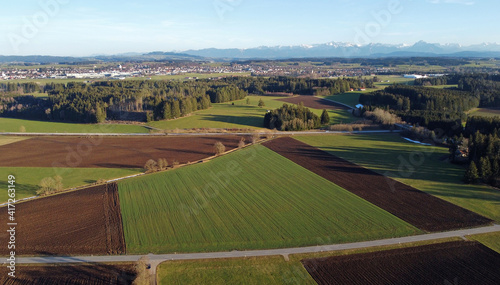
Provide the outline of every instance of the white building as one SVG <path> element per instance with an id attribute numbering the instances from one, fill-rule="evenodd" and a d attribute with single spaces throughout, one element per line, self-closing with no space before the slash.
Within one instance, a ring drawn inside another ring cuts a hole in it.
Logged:
<path id="1" fill-rule="evenodd" d="M 425 75 L 408 74 L 407 73 L 406 75 L 405 73 L 404 78 L 416 79 L 427 78 L 427 76 Z"/>

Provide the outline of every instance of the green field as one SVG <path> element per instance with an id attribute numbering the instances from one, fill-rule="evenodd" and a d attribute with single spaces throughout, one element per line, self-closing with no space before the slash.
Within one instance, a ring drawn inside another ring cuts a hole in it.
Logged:
<path id="1" fill-rule="evenodd" d="M 214 260 L 203 260 L 175 262 L 166 262 L 161 264 L 158 269 L 158 280 L 159 284 L 242 284 L 250 285 L 273 284 L 316 284 L 307 272 L 299 262 L 286 262 L 282 256 L 273 256 L 269 257 L 249 258 Z M 300 283 L 292 282 L 300 280 Z"/>
<path id="2" fill-rule="evenodd" d="M 481 234 L 477 235 L 467 236 L 468 239 L 478 241 L 492 249 L 500 253 L 500 232 L 494 232 L 496 233 Z"/>
<path id="3" fill-rule="evenodd" d="M 347 92 L 342 94 L 334 95 L 323 97 L 323 98 L 342 103 L 350 106 L 354 108 L 358 103 L 359 105 L 359 100 L 360 94 L 365 93 L 362 91 L 354 91 L 352 92 Z M 377 89 L 368 89 L 370 90 L 364 92 L 368 92 L 376 90 Z"/>
<path id="4" fill-rule="evenodd" d="M 149 131 L 145 127 L 136 125 L 127 125 L 105 124 L 81 124 L 65 123 L 51 122 L 4 118 L 0 118 L 0 132 L 20 132 L 22 126 L 27 133 L 148 133 Z"/>
<path id="5" fill-rule="evenodd" d="M 352 162 L 356 163 L 419 189 L 455 204 L 485 216 L 496 221 L 500 221 L 500 191 L 486 186 L 476 185 L 465 185 L 461 180 L 464 174 L 465 168 L 447 162 L 448 148 L 422 146 L 405 141 L 397 134 L 371 134 L 367 135 L 304 136 L 296 138 L 304 142 L 332 153 Z"/>
<path id="6" fill-rule="evenodd" d="M 155 128 L 167 130 L 201 128 L 213 128 L 220 129 L 233 128 L 242 129 L 251 128 L 249 129 L 263 128 L 264 116 L 267 110 L 274 109 L 281 107 L 284 103 L 276 100 L 284 97 L 258 96 L 249 96 L 250 104 L 246 104 L 246 99 L 236 101 L 227 103 L 213 104 L 210 109 L 198 111 L 187 117 L 174 120 L 152 122 L 148 124 Z M 329 113 L 331 119 L 331 123 L 345 123 L 353 120 L 353 116 L 347 112 L 342 110 L 331 110 Z M 257 106 L 261 98 L 265 103 L 265 107 L 261 108 Z M 310 109 L 319 116 L 323 110 Z"/>
<path id="7" fill-rule="evenodd" d="M 63 179 L 63 184 L 64 188 L 69 188 L 86 185 L 95 182 L 99 179 L 112 179 L 140 173 L 142 169 L 123 169 L 91 168 L 50 168 L 16 167 L 0 167 L 0 186 L 2 189 L 6 189 L 8 175 L 14 175 L 16 178 L 16 199 L 20 199 L 28 197 L 35 196 L 36 192 L 39 188 L 39 184 L 42 179 L 46 177 L 53 177 L 56 175 L 60 175 Z M 0 203 L 5 203 L 8 199 L 5 190 L 0 197 Z"/>
<path id="8" fill-rule="evenodd" d="M 128 254 L 170 252 L 195 252 L 254 249 L 287 247 L 349 242 L 415 234 L 419 230 L 390 214 L 262 146 L 254 146 L 222 157 L 209 162 L 162 173 L 130 179 L 119 183 L 119 192 Z"/>
<path id="9" fill-rule="evenodd" d="M 496 117 L 500 116 L 500 109 L 498 108 L 476 108 L 468 112 L 468 116 L 472 116 L 489 117 Z"/>
<path id="10" fill-rule="evenodd" d="M 439 89 L 450 88 L 458 88 L 458 85 L 436 85 L 432 86 L 429 86 L 427 87 Z"/>
<path id="11" fill-rule="evenodd" d="M 316 284 L 302 265 L 301 260 L 306 259 L 327 257 L 372 252 L 425 245 L 453 241 L 460 241 L 460 238 L 444 239 L 388 246 L 374 247 L 360 249 L 292 255 L 289 256 L 289 261 L 285 261 L 282 256 L 276 256 L 252 258 L 242 258 L 215 260 L 173 261 L 168 261 L 159 265 L 157 273 L 159 284 L 259 284 Z"/>

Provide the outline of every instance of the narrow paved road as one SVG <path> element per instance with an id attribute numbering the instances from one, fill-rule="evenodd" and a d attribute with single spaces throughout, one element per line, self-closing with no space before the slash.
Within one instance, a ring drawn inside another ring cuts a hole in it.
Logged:
<path id="1" fill-rule="evenodd" d="M 485 227 L 437 233 L 419 235 L 407 237 L 387 239 L 353 243 L 293 248 L 262 250 L 242 251 L 220 252 L 195 253 L 177 254 L 152 254 L 148 255 L 151 262 L 159 262 L 171 260 L 185 260 L 208 259 L 231 258 L 252 257 L 271 256 L 282 255 L 286 256 L 292 254 L 311 253 L 327 251 L 336 251 L 371 247 L 392 245 L 440 239 L 446 238 L 461 237 L 477 234 L 496 232 L 500 232 L 500 225 L 494 225 Z M 137 255 L 118 255 L 114 256 L 103 256 L 59 257 L 24 257 L 16 259 L 18 264 L 39 264 L 62 263 L 115 262 L 134 262 L 143 256 Z"/>

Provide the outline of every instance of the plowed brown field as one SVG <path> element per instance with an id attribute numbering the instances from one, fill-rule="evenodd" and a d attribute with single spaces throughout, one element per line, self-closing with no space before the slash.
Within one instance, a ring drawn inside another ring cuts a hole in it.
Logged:
<path id="1" fill-rule="evenodd" d="M 17 255 L 56 255 L 117 254 L 125 253 L 126 249 L 123 231 L 117 185 L 113 183 L 89 188 L 78 191 L 30 201 L 16 205 L 16 246 L 15 250 Z M 7 223 L 1 223 L 0 228 L 0 240 L 6 244 L 9 237 L 7 233 Z M 0 255 L 8 255 L 9 250 L 5 246 L 0 248 Z M 7 217 L 7 207 L 2 207 L 0 211 L 0 216 Z"/>
<path id="2" fill-rule="evenodd" d="M 426 231 L 443 231 L 483 225 L 492 222 L 491 220 L 404 184 L 352 163 L 289 137 L 284 137 L 264 143 L 265 146 L 296 163 L 329 180 L 347 190 L 419 228 Z"/>
<path id="3" fill-rule="evenodd" d="M 355 284 L 460 284 L 468 284 L 495 285 L 500 284 L 500 254 L 479 243 L 460 241 L 408 248 L 361 254 L 350 255 L 316 259 L 303 260 L 302 262 L 306 269 L 318 284 L 340 284 L 344 285 Z"/>
<path id="4" fill-rule="evenodd" d="M 131 168 L 142 168 L 148 159 L 166 158 L 170 164 L 174 159 L 181 163 L 192 162 L 214 155 L 214 145 L 218 140 L 225 145 L 227 150 L 236 148 L 240 139 L 238 136 L 178 137 L 173 137 L 50 137 L 38 137 L 0 147 L 0 167 L 76 167 Z"/>
<path id="5" fill-rule="evenodd" d="M 13 285 L 48 285 L 67 284 L 90 285 L 117 285 L 132 284 L 135 277 L 134 265 L 115 265 L 94 264 L 90 265 L 79 265 L 71 266 L 67 265 L 59 266 L 18 266 L 16 269 L 16 279 L 7 277 L 8 270 L 5 266 L 0 268 L 0 284 Z"/>
<path id="6" fill-rule="evenodd" d="M 303 95 L 301 96 L 292 97 L 288 98 L 278 99 L 278 101 L 281 101 L 294 104 L 298 104 L 302 102 L 306 108 L 307 107 L 316 109 L 339 110 L 348 110 L 349 108 L 339 104 L 337 104 L 331 101 L 319 98 L 312 96 L 305 96 Z"/>

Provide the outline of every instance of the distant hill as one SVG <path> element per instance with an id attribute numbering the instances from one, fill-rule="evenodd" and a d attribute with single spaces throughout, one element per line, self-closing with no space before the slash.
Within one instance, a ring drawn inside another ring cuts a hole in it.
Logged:
<path id="1" fill-rule="evenodd" d="M 251 59 L 277 59 L 300 58 L 368 58 L 393 57 L 473 57 L 500 58 L 500 44 L 492 43 L 485 43 L 477 45 L 465 46 L 457 44 L 446 44 L 428 43 L 424 41 L 420 41 L 412 45 L 398 44 L 400 45 L 373 43 L 365 45 L 358 45 L 350 43 L 334 42 L 322 44 L 290 46 L 266 46 L 244 49 L 222 49 L 212 48 L 179 52 L 166 52 L 158 51 L 144 54 L 136 53 L 129 53 L 113 55 L 103 55 L 88 57 L 64 57 L 35 55 L 31 56 L 0 56 L 0 63 L 38 63 L 42 64 L 57 63 L 77 63 L 101 61 L 105 62 L 122 61 L 193 61 Z"/>

